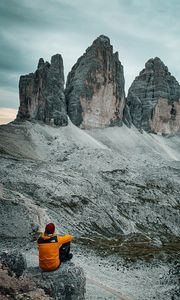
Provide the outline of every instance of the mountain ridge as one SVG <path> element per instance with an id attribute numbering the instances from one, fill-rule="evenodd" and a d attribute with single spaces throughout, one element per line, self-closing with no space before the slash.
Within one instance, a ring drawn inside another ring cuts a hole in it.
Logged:
<path id="1" fill-rule="evenodd" d="M 64 75 L 62 58 L 60 54 L 53 55 L 54 62 L 53 67 L 42 59 L 39 62 L 37 71 L 28 75 L 20 77 L 20 105 L 17 120 L 27 119 L 38 120 L 50 124 L 54 124 L 58 126 L 67 126 L 67 114 L 75 125 L 85 129 L 92 128 L 102 128 L 110 126 L 122 126 L 123 123 L 129 127 L 133 124 L 140 130 L 144 130 L 148 132 L 166 134 L 180 132 L 180 86 L 176 79 L 172 76 L 168 69 L 158 57 L 152 58 L 146 62 L 145 67 L 136 78 L 130 87 L 126 99 L 124 87 L 125 82 L 124 77 L 123 67 L 119 59 L 118 52 L 113 53 L 113 47 L 110 43 L 110 39 L 104 35 L 100 35 L 77 61 L 69 73 L 66 84 L 66 88 L 64 90 Z M 60 60 L 60 68 L 58 63 Z"/>

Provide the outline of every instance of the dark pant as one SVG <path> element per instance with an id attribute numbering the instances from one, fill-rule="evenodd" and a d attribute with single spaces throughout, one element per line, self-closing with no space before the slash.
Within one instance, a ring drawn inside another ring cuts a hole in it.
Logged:
<path id="1" fill-rule="evenodd" d="M 66 243 L 64 244 L 60 247 L 59 252 L 60 261 L 62 261 L 62 262 L 67 260 L 68 256 L 70 252 L 70 243 Z"/>

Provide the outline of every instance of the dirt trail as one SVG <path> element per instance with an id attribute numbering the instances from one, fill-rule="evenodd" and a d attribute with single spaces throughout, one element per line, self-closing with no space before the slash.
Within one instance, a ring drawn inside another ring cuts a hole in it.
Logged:
<path id="1" fill-rule="evenodd" d="M 88 283 L 92 284 L 108 292 L 117 297 L 117 299 L 126 300 L 131 300 L 131 299 L 126 297 L 126 296 L 119 292 L 118 292 L 112 288 L 109 287 L 99 282 L 97 282 L 97 281 L 90 278 L 88 278 L 86 277 L 87 284 Z"/>

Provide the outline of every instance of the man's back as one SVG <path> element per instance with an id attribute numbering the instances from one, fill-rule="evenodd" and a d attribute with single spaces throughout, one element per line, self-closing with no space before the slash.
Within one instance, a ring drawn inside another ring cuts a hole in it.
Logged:
<path id="1" fill-rule="evenodd" d="M 73 237 L 70 235 L 59 236 L 54 233 L 53 234 L 49 234 L 43 233 L 38 239 L 39 260 L 39 264 L 40 268 L 46 271 L 52 271 L 58 268 L 60 265 L 59 249 L 62 245 L 71 241 Z"/>

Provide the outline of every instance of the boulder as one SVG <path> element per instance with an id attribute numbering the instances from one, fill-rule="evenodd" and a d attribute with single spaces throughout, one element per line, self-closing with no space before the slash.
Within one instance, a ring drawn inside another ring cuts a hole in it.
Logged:
<path id="1" fill-rule="evenodd" d="M 19 87 L 20 107 L 17 116 L 17 120 L 38 120 L 48 124 L 54 124 L 60 126 L 66 126 L 68 123 L 64 91 L 64 70 L 62 57 L 59 53 L 51 57 L 51 63 L 48 62 L 44 62 L 43 58 L 40 58 L 36 72 L 31 74 L 20 76 Z"/>
<path id="2" fill-rule="evenodd" d="M 82 268 L 76 266 L 71 262 L 67 262 L 62 264 L 58 270 L 51 272 L 45 272 L 41 271 L 38 267 L 34 268 L 28 269 L 28 276 L 34 280 L 39 288 L 43 289 L 47 295 L 54 299 L 68 300 L 81 300 L 85 299 L 85 287 L 86 281 L 84 273 Z"/>
<path id="3" fill-rule="evenodd" d="M 65 92 L 67 105 L 68 114 L 72 122 L 77 126 L 84 128 L 100 128 L 108 126 L 121 126 L 123 123 L 123 112 L 125 105 L 124 78 L 123 66 L 119 60 L 118 53 L 119 52 L 113 53 L 113 48 L 108 37 L 101 34 L 78 60 L 68 75 Z"/>
<path id="4" fill-rule="evenodd" d="M 24 255 L 20 252 L 16 250 L 6 251 L 1 254 L 0 259 L 1 264 L 7 268 L 9 273 L 13 276 L 13 272 L 18 278 L 21 276 L 21 282 L 25 281 L 28 283 L 34 282 L 38 293 L 39 289 L 44 291 L 47 296 L 49 296 L 49 299 L 74 300 L 81 300 L 85 299 L 85 289 L 86 281 L 84 273 L 82 268 L 74 265 L 75 264 L 69 261 L 61 264 L 60 268 L 52 272 L 43 272 L 39 267 L 35 267 L 27 268 L 27 264 Z M 33 286 L 33 290 L 35 289 Z"/>
<path id="5" fill-rule="evenodd" d="M 180 129 L 180 86 L 176 79 L 172 76 L 168 69 L 160 59 L 158 57 L 148 60 L 145 67 L 135 79 L 129 89 L 127 99 L 133 124 L 139 129 L 143 129 L 148 132 L 161 133 L 167 134 L 172 133 L 178 132 Z"/>
<path id="6" fill-rule="evenodd" d="M 1 255 L 1 264 L 9 269 L 9 271 L 14 273 L 17 277 L 20 277 L 23 273 L 26 270 L 27 266 L 26 260 L 23 254 L 16 250 L 12 250 L 10 251 L 4 251 Z"/>

